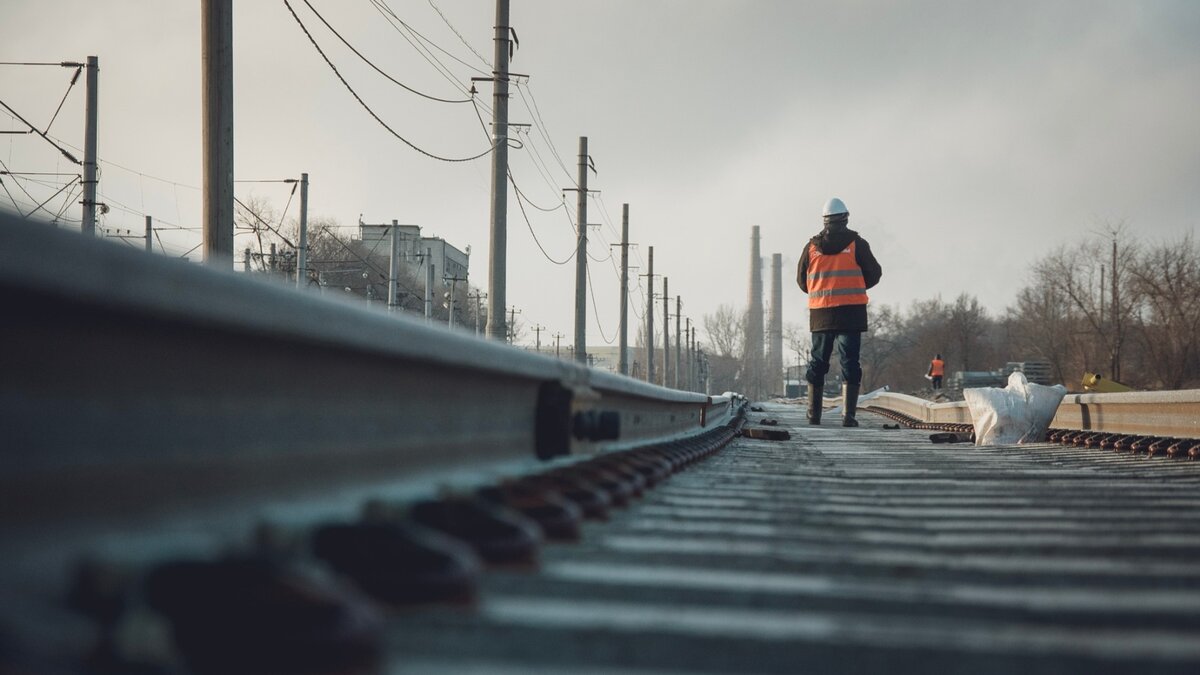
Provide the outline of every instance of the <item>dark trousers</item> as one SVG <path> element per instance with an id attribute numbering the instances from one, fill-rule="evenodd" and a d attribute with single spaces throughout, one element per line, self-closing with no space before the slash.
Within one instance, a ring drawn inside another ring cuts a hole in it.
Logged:
<path id="1" fill-rule="evenodd" d="M 830 359 L 835 343 L 838 349 L 844 382 L 857 386 L 861 383 L 862 375 L 860 364 L 861 333 L 857 331 L 846 332 L 836 331 L 812 332 L 812 346 L 809 367 L 806 373 L 806 379 L 809 383 L 818 384 L 823 383 L 830 366 Z"/>
<path id="2" fill-rule="evenodd" d="M 943 376 L 939 375 L 934 375 L 936 376 L 932 376 L 932 389 L 941 389 L 942 385 Z"/>

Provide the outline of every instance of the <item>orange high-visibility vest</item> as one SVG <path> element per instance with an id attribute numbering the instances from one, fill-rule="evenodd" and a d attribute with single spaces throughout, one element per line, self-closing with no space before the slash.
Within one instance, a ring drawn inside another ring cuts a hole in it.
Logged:
<path id="1" fill-rule="evenodd" d="M 930 374 L 931 377 L 941 377 L 944 373 L 944 360 L 934 358 L 931 363 Z"/>
<path id="2" fill-rule="evenodd" d="M 807 279 L 810 309 L 827 308 L 848 305 L 864 305 L 868 303 L 865 280 L 855 258 L 856 242 L 852 241 L 843 251 L 833 254 L 823 254 L 816 245 L 809 246 L 809 259 Z"/>

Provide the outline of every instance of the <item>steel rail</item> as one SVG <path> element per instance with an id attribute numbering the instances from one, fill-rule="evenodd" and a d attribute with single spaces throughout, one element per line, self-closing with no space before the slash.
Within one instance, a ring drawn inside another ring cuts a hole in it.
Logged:
<path id="1" fill-rule="evenodd" d="M 300 293 L 241 275 L 141 253 L 29 223 L 5 222 L 0 229 L 0 310 L 5 317 L 0 365 L 0 421 L 10 448 L 0 459 L 0 521 L 60 518 L 66 513 L 127 512 L 216 497 L 378 481 L 428 470 L 527 464 L 563 455 L 578 456 L 693 435 L 729 420 L 730 398 L 672 390 L 594 370 L 335 299 Z"/>
<path id="2" fill-rule="evenodd" d="M 145 573 L 180 555 L 200 561 L 242 546 L 252 531 L 310 530 L 321 523 L 353 523 L 365 513 L 426 503 L 433 522 L 458 508 L 477 509 L 473 495 L 554 510 L 563 498 L 542 495 L 550 484 L 586 500 L 601 485 L 616 501 L 723 447 L 734 436 L 745 401 L 735 393 L 715 396 L 663 388 L 363 306 L 226 271 L 133 250 L 0 214 L 0 433 L 0 602 L 0 671 L 5 667 L 5 644 L 55 657 L 36 666 L 76 663 L 94 635 L 61 605 L 47 606 L 45 598 L 66 596 L 67 580 L 80 554 Z M 568 507 L 566 528 L 578 528 L 579 512 Z"/>
<path id="3" fill-rule="evenodd" d="M 1069 394 L 1062 400 L 1050 428 L 1100 433 L 1183 438 L 1200 438 L 1200 390 L 1177 391 Z M 898 413 L 923 423 L 952 425 L 971 424 L 972 418 L 966 402 L 933 403 L 917 397 L 885 391 L 865 404 Z"/>

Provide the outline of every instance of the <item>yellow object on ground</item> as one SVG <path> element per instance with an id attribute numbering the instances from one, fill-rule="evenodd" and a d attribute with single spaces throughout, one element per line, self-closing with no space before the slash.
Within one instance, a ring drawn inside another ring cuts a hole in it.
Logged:
<path id="1" fill-rule="evenodd" d="M 1115 381 L 1105 379 L 1099 374 L 1085 372 L 1084 376 L 1082 380 L 1082 385 L 1085 391 L 1099 393 L 1109 393 L 1133 391 L 1132 388 Z"/>

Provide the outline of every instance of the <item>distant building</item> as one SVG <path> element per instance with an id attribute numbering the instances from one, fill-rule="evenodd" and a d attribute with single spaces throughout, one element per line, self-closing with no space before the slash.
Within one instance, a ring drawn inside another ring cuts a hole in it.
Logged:
<path id="1" fill-rule="evenodd" d="M 390 224 L 368 224 L 359 219 L 360 239 L 366 247 L 381 255 L 390 255 L 391 239 L 394 230 L 400 238 L 400 261 L 402 270 L 419 280 L 424 278 L 426 258 L 432 261 L 437 279 L 445 286 L 449 286 L 452 279 L 464 281 L 468 278 L 470 250 L 469 245 L 464 252 L 440 238 L 422 236 L 420 225 L 400 224 L 395 220 Z"/>

